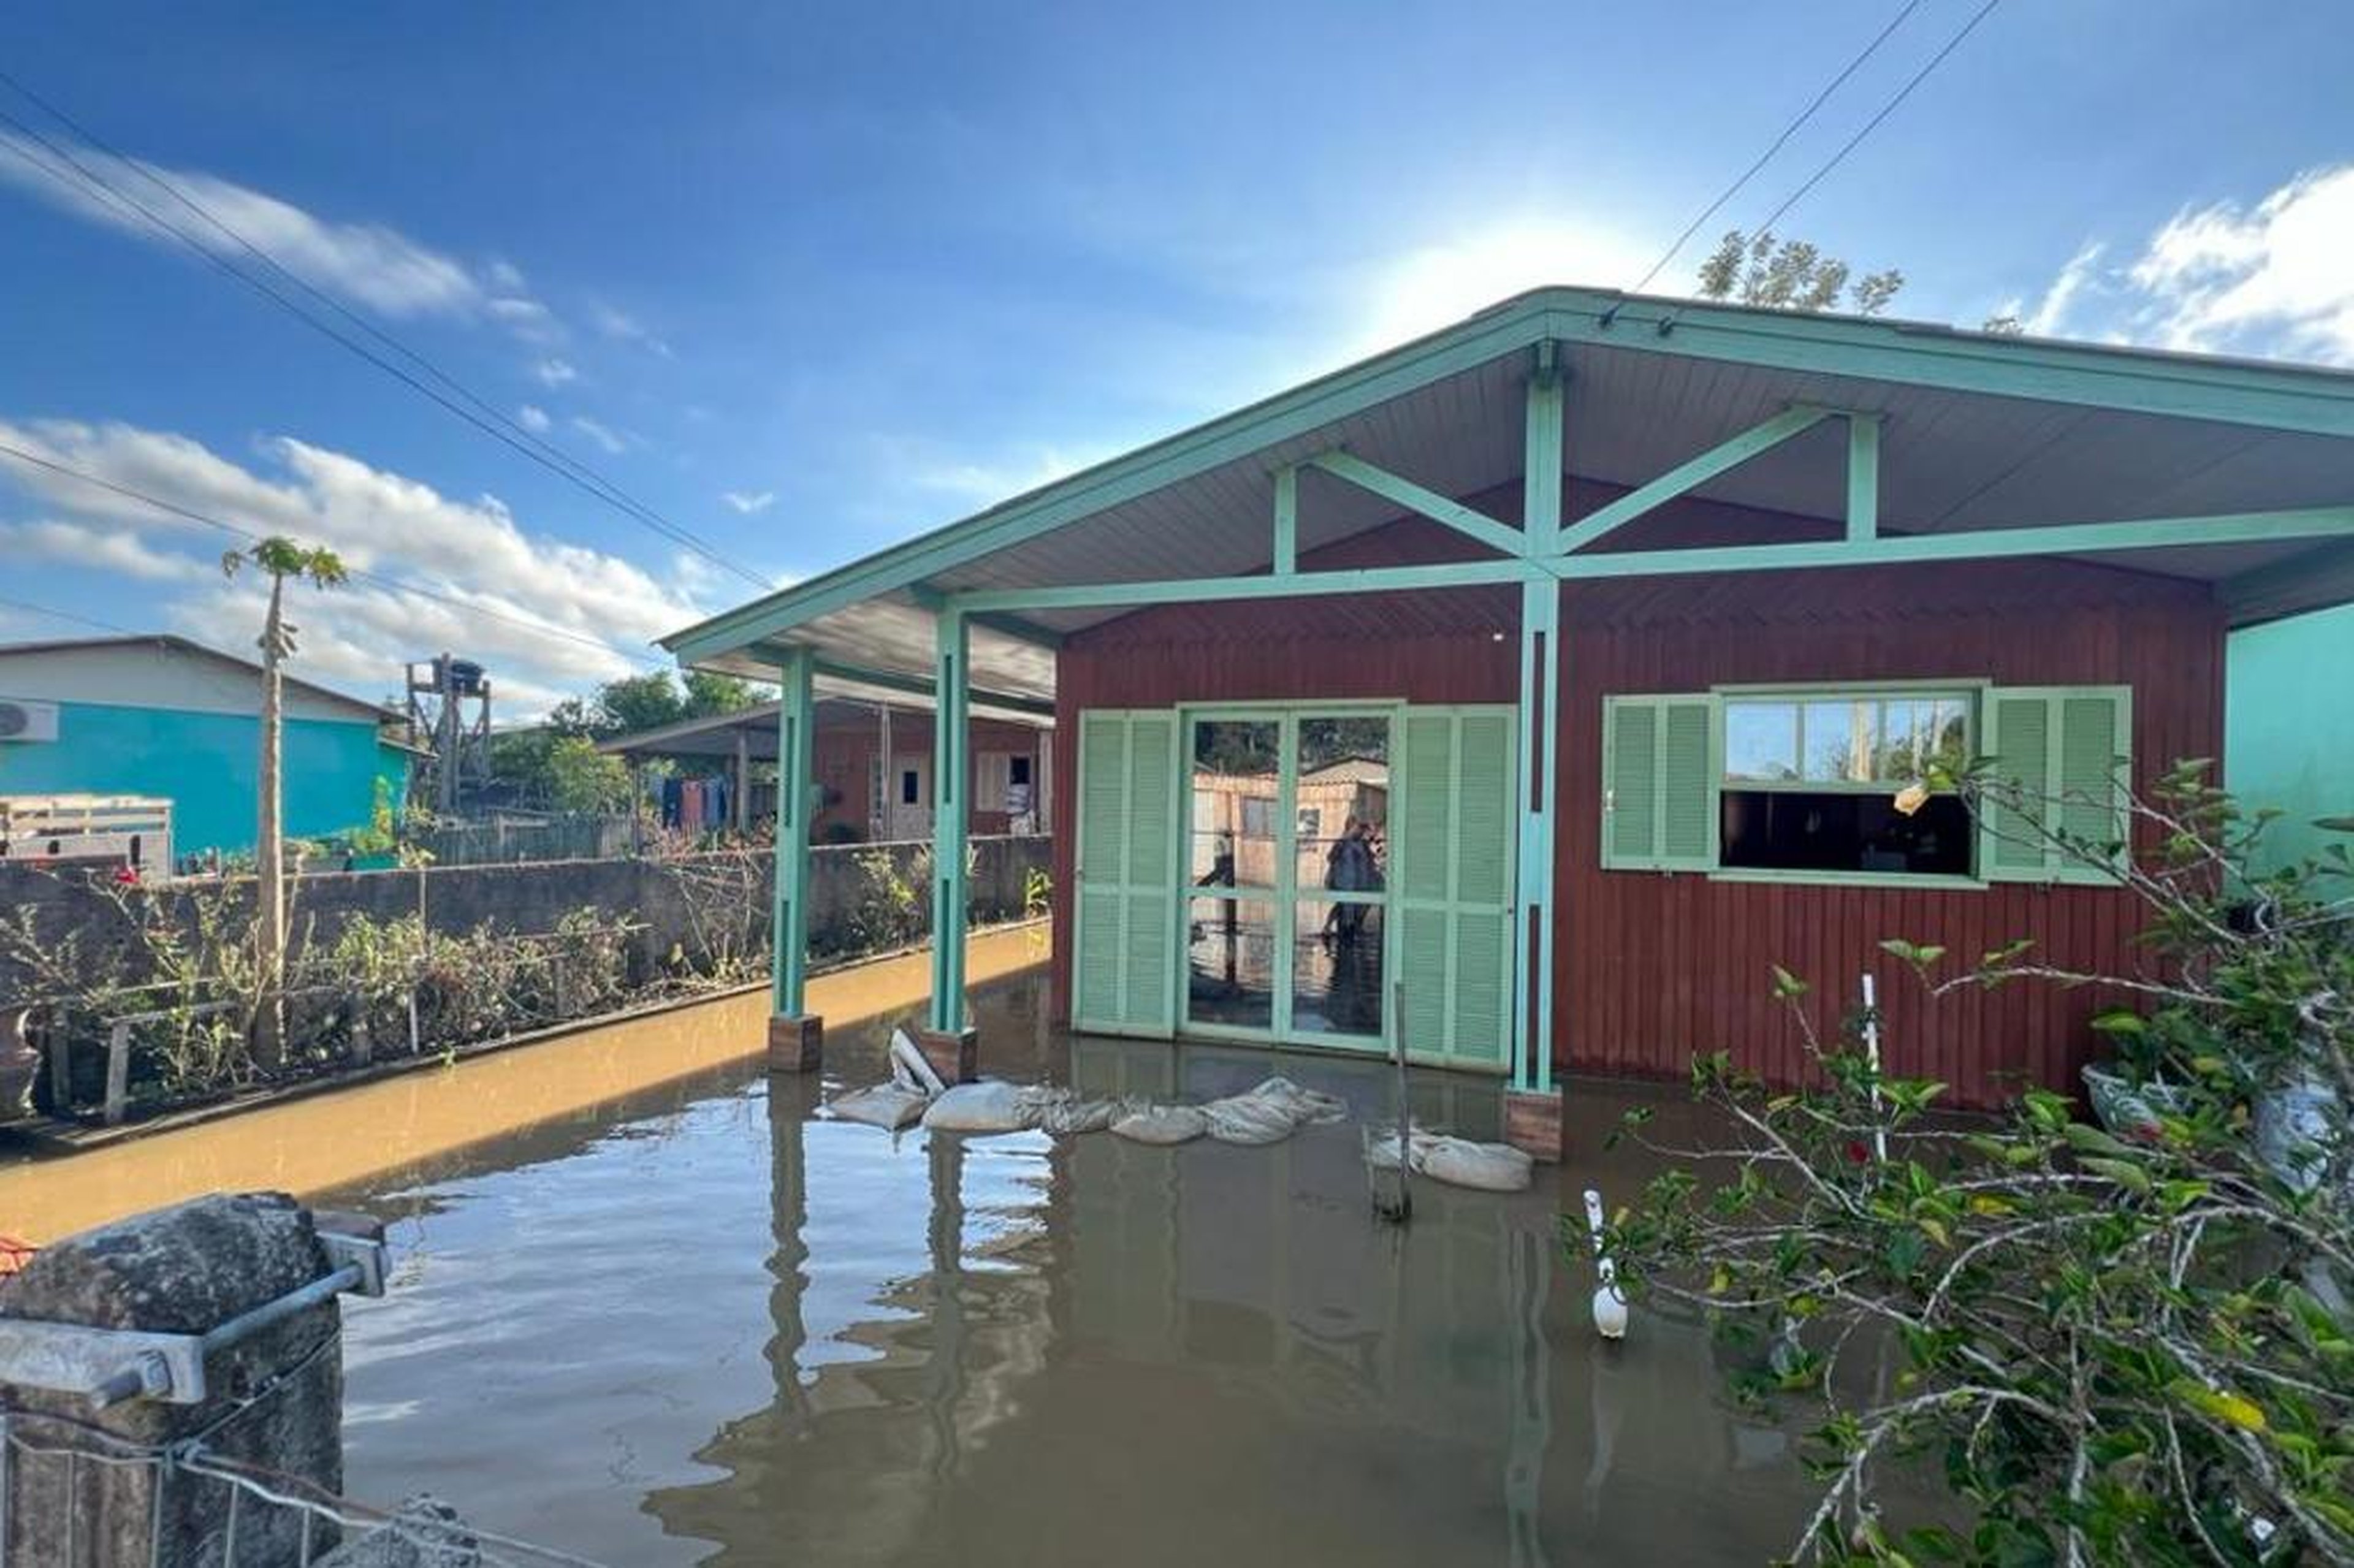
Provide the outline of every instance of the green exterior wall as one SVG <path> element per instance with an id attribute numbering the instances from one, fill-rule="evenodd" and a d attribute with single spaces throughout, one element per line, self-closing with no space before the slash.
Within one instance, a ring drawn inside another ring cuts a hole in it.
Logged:
<path id="1" fill-rule="evenodd" d="M 60 739 L 54 743 L 0 745 L 0 794 L 89 792 L 169 798 L 174 803 L 175 854 L 250 852 L 254 847 L 258 797 L 259 719 L 249 715 L 76 703 L 60 704 Z M 286 831 L 293 838 L 323 837 L 366 825 L 371 818 L 378 779 L 386 779 L 396 810 L 406 803 L 407 756 L 381 743 L 374 723 L 292 717 L 283 731 Z"/>
<path id="2" fill-rule="evenodd" d="M 2224 779 L 2248 808 L 2276 807 L 2286 814 L 2266 832 L 2267 859 L 2275 865 L 2316 853 L 2336 836 L 2310 825 L 2317 817 L 2354 816 L 2354 722 L 2349 722 L 2346 693 L 2354 671 L 2354 605 L 2302 615 L 2233 632 L 2228 641 Z"/>

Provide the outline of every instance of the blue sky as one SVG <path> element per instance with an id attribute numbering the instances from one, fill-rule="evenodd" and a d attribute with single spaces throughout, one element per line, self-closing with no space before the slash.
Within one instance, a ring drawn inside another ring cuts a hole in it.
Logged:
<path id="1" fill-rule="evenodd" d="M 923 6 L 78 6 L 16 26 L 4 68 L 122 153 L 154 165 L 305 279 L 763 578 L 803 576 L 1545 281 L 1624 286 L 1898 8 L 1896 0 L 1622 5 L 1385 5 Z M 631 666 L 650 638 L 751 591 L 342 352 L 185 249 L 36 169 L 0 124 L 0 440 L 250 526 L 326 539 L 379 578 L 305 609 L 307 673 L 370 695 L 395 684 L 398 660 L 459 645 L 492 662 L 522 711 Z M 2248 8 L 2181 0 L 2006 0 L 1916 93 L 1781 225 L 1858 263 L 1907 271 L 1897 313 L 1969 324 L 2012 307 L 2052 333 L 2354 363 L 2354 122 L 2343 84 L 2354 10 L 2328 0 Z M 16 606 L 249 643 L 254 590 L 218 579 L 220 535 L 0 460 L 0 639 L 87 630 Z M 1964 22 L 1980 0 L 1925 0 L 1882 49 L 1659 280 L 1681 291 L 1713 235 L 1768 213 Z M 167 212 L 167 201 L 2 85 L 0 106 Z"/>

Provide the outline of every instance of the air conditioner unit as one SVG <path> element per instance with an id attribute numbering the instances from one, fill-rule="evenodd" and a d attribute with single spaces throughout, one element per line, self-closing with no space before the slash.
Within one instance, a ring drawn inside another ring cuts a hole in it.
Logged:
<path id="1" fill-rule="evenodd" d="M 0 698 L 0 743 L 17 742 L 50 742 L 58 738 L 59 707 L 54 703 Z"/>

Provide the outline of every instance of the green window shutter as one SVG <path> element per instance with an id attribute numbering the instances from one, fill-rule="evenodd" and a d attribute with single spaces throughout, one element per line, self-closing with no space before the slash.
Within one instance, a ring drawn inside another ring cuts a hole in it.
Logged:
<path id="1" fill-rule="evenodd" d="M 1715 868 L 1719 838 L 1718 808 L 1717 703 L 1711 694 L 1612 696 L 1605 699 L 1603 863 L 1606 868 L 1706 871 Z"/>
<path id="2" fill-rule="evenodd" d="M 1131 1030 L 1165 1034 L 1173 1029 L 1176 953 L 1173 942 L 1178 795 L 1176 715 L 1165 712 L 1131 715 L 1129 765 L 1129 810 L 1123 959 L 1125 972 L 1124 1019 Z"/>
<path id="3" fill-rule="evenodd" d="M 1993 688 L 1984 696 L 1984 744 L 1989 778 L 2021 792 L 2016 802 L 1989 802 L 1981 812 L 1980 875 L 1988 880 L 2106 883 L 2111 875 L 2064 853 L 2052 838 L 2055 832 L 2083 845 L 2121 853 L 2129 835 L 2128 788 L 2131 726 L 2131 689 L 2123 686 Z"/>
<path id="4" fill-rule="evenodd" d="M 1073 959 L 1073 1022 L 1078 1029 L 1163 1035 L 1173 1030 L 1175 956 L 1176 716 L 1172 713 L 1090 710 L 1080 716 L 1076 921 Z"/>
<path id="5" fill-rule="evenodd" d="M 1399 1026 L 1409 1053 L 1468 1066 L 1500 1067 L 1508 1060 L 1511 945 L 1518 815 L 1513 768 L 1518 719 L 1512 709 L 1409 707 L 1404 715 L 1397 803 L 1393 821 L 1394 916 L 1398 932 L 1394 973 L 1405 991 Z"/>

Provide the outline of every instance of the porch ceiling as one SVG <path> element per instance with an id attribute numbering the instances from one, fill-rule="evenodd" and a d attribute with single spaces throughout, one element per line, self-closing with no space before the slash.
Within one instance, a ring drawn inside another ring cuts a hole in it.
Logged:
<path id="1" fill-rule="evenodd" d="M 1481 508 L 1505 524 L 1518 524 L 1529 342 L 1553 337 L 1566 372 L 1565 466 L 1574 478 L 1629 489 L 1797 404 L 1881 415 L 1880 521 L 1885 534 L 1916 535 L 2354 504 L 2354 376 L 2000 339 L 1878 323 L 1806 323 L 1680 302 L 1547 290 L 1306 388 L 1014 501 L 930 537 L 946 545 L 971 530 L 974 548 L 927 551 L 923 540 L 819 581 L 874 572 L 870 594 L 811 611 L 769 636 L 866 669 L 928 679 L 934 657 L 932 602 L 949 592 L 1246 576 L 1270 569 L 1276 471 L 1338 450 L 1451 498 L 1490 493 Z M 2249 620 L 2354 598 L 2354 552 L 2297 540 L 2121 552 L 2084 557 L 2207 582 L 2270 577 Z M 1846 507 L 1845 422 L 1828 420 L 1697 487 L 1696 498 L 1836 523 Z M 1298 544 L 1302 556 L 1395 521 L 1399 505 L 1314 468 L 1299 471 Z M 971 673 L 976 689 L 1035 699 L 1052 694 L 1052 651 L 1000 622 L 972 625 Z M 1399 375 L 1394 395 L 1353 398 L 1320 422 L 1282 415 L 1320 407 L 1310 396 L 1422 355 L 1423 376 Z M 672 639 L 684 656 L 719 667 L 759 668 L 759 643 L 690 652 L 732 616 Z M 1128 612 L 1102 608 L 1031 610 L 1020 618 L 1046 641 Z M 1864 344 L 1842 351 L 1872 375 L 1831 374 L 1789 345 L 1812 330 Z M 1026 511 L 1054 524 L 1037 533 L 1007 524 Z M 1175 469 L 1165 483 L 1138 483 L 1129 474 Z M 1639 522 L 1599 547 L 1639 541 Z M 1494 553 L 1466 536 L 1464 559 Z"/>

